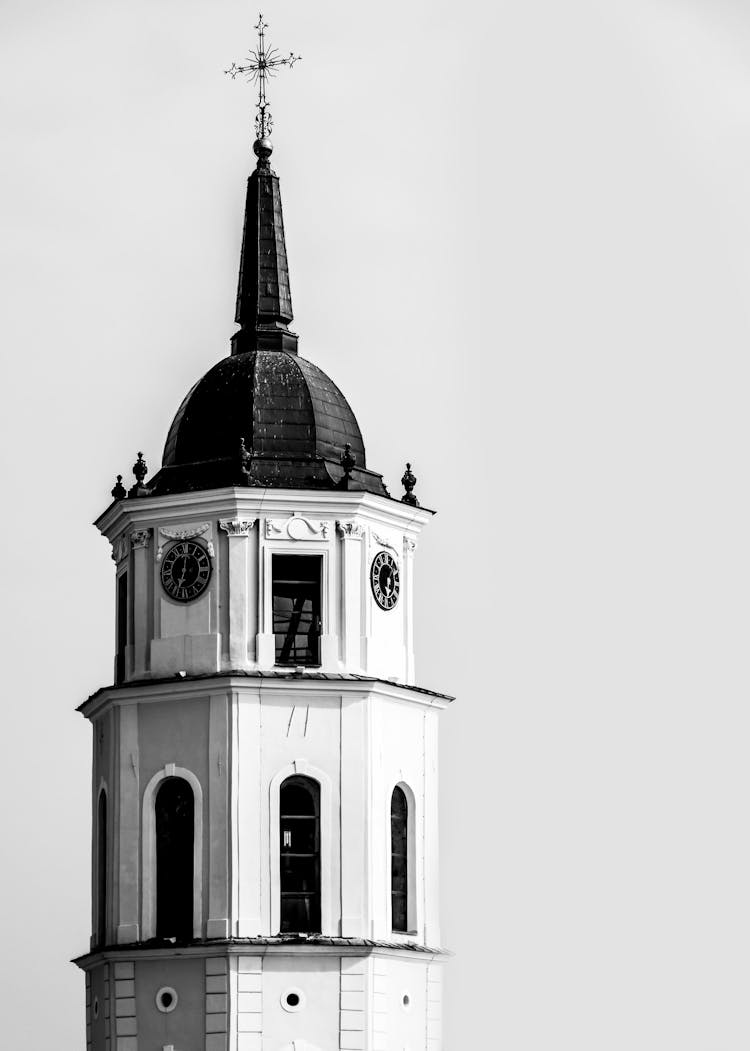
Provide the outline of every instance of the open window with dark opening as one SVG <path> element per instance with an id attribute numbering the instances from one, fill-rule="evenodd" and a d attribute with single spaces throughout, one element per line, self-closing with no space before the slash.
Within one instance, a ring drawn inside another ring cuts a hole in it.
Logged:
<path id="1" fill-rule="evenodd" d="M 320 665 L 321 607 L 321 574 L 322 560 L 321 556 L 283 555 L 272 555 L 272 582 L 273 628 L 275 636 L 275 664 L 288 665 Z"/>
<path id="2" fill-rule="evenodd" d="M 126 570 L 117 579 L 117 599 L 116 622 L 117 643 L 116 650 L 116 665 L 115 674 L 117 683 L 123 682 L 125 677 L 125 654 L 127 642 L 128 587 L 128 575 Z"/>
<path id="3" fill-rule="evenodd" d="M 391 888 L 392 910 L 392 931 L 407 932 L 408 928 L 408 804 L 405 792 L 397 785 L 393 790 L 391 802 Z"/>
<path id="4" fill-rule="evenodd" d="M 97 813 L 97 875 L 96 898 L 97 919 L 95 932 L 96 944 L 99 948 L 106 944 L 107 888 L 107 801 L 106 792 L 102 789 L 99 795 Z"/>
<path id="5" fill-rule="evenodd" d="M 296 932 L 319 933 L 321 929 L 320 883 L 320 788 L 317 782 L 307 777 L 293 776 L 283 781 L 280 791 L 280 932 Z"/>
<path id="6" fill-rule="evenodd" d="M 161 783 L 155 798 L 156 861 L 156 937 L 186 940 L 193 938 L 194 795 L 190 784 L 181 777 L 169 777 Z"/>

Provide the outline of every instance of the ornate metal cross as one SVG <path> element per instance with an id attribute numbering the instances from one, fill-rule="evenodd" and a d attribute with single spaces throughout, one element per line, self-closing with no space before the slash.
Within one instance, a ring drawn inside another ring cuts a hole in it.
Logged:
<path id="1" fill-rule="evenodd" d="M 224 72 L 235 79 L 238 74 L 245 74 L 248 81 L 258 84 L 258 101 L 256 105 L 257 111 L 255 122 L 257 139 L 263 139 L 270 136 L 273 122 L 266 98 L 266 82 L 269 77 L 275 76 L 278 68 L 285 65 L 290 67 L 302 57 L 289 52 L 288 57 L 280 57 L 278 49 L 272 47 L 266 51 L 265 31 L 268 27 L 260 13 L 258 23 L 255 27 L 258 32 L 258 47 L 248 55 L 248 62 L 245 66 L 234 63 Z"/>

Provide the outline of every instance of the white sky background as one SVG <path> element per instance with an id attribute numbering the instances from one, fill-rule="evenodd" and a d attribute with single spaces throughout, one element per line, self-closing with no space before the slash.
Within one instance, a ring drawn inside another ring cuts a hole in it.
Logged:
<path id="1" fill-rule="evenodd" d="M 304 58 L 271 86 L 299 350 L 333 376 L 356 410 L 372 465 L 397 493 L 405 459 L 413 461 L 421 501 L 439 511 L 418 550 L 418 681 L 459 696 L 442 722 L 443 941 L 458 954 L 447 970 L 446 1048 L 510 1051 L 738 1051 L 750 1045 L 747 1005 L 750 872 L 748 844 L 748 347 L 750 343 L 750 8 L 729 0 L 535 0 L 356 4 L 267 0 L 271 42 Z M 0 760 L 3 1045 L 33 1051 L 83 1048 L 83 976 L 65 961 L 88 947 L 90 730 L 72 708 L 112 675 L 114 593 L 109 547 L 90 525 L 141 448 L 155 472 L 169 423 L 188 387 L 229 349 L 245 185 L 250 166 L 252 91 L 220 72 L 249 49 L 256 10 L 240 0 L 3 0 L 0 41 L 1 409 L 4 690 Z"/>

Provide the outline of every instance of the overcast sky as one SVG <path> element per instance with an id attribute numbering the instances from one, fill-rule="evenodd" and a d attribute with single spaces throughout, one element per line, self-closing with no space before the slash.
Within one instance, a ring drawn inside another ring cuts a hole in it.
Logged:
<path id="1" fill-rule="evenodd" d="M 372 465 L 397 493 L 405 459 L 413 462 L 420 500 L 439 511 L 417 551 L 416 631 L 419 684 L 459 695 L 442 722 L 443 942 L 458 954 L 447 969 L 447 1051 L 736 1051 L 750 1046 L 747 1005 L 750 865 L 748 846 L 748 347 L 750 340 L 750 7 L 732 0 L 530 0 L 349 3 L 267 0 L 271 42 L 304 58 L 271 84 L 276 168 L 281 177 L 299 351 L 333 376 L 356 410 Z M 88 947 L 90 729 L 72 709 L 112 675 L 114 590 L 109 548 L 90 524 L 140 449 L 155 472 L 170 421 L 189 386 L 229 349 L 246 175 L 252 163 L 252 92 L 221 73 L 251 47 L 257 11 L 240 0 L 3 0 L 0 42 L 0 257 L 1 279 L 4 700 L 0 744 L 2 767 L 3 1045 L 33 1051 L 83 1048 L 83 976 L 66 961 Z"/>

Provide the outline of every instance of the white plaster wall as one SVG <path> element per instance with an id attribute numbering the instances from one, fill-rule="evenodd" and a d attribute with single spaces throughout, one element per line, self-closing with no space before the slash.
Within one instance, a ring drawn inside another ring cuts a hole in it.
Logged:
<path id="1" fill-rule="evenodd" d="M 147 501 L 121 501 L 97 523 L 112 540 L 114 555 L 120 568 L 127 562 L 133 627 L 128 650 L 127 677 L 164 677 L 184 670 L 188 675 L 234 669 L 273 668 L 274 652 L 270 600 L 270 560 L 273 553 L 320 554 L 324 561 L 321 654 L 324 672 L 361 672 L 405 682 L 413 680 L 413 541 L 429 515 L 396 502 L 363 494 L 274 492 L 263 497 L 251 490 L 228 490 L 215 493 L 182 495 Z M 160 558 L 180 531 L 208 549 L 212 562 L 212 576 L 206 593 L 191 603 L 176 603 L 165 595 L 160 582 Z M 382 611 L 374 601 L 369 576 L 372 560 L 381 549 L 389 552 L 399 564 L 401 590 L 398 603 L 391 611 Z"/>
<path id="2" fill-rule="evenodd" d="M 340 934 L 340 826 L 339 822 L 340 744 L 340 698 L 334 694 L 324 698 L 308 696 L 301 702 L 299 696 L 261 690 L 250 692 L 238 691 L 236 702 L 237 733 L 233 793 L 236 803 L 236 815 L 233 824 L 237 845 L 237 880 L 238 932 L 241 936 L 278 934 L 278 808 L 273 816 L 274 801 L 278 799 L 280 781 L 296 772 L 312 777 L 321 783 L 321 841 L 322 925 L 324 934 Z"/>
<path id="3" fill-rule="evenodd" d="M 371 841 L 373 891 L 372 912 L 372 937 L 386 940 L 418 940 L 436 948 L 439 944 L 437 885 L 437 788 L 433 774 L 437 765 L 436 711 L 402 701 L 381 699 L 372 707 L 371 782 L 372 786 Z M 390 887 L 390 809 L 392 792 L 396 785 L 407 786 L 413 818 L 414 853 L 410 855 L 410 873 L 414 896 L 414 934 L 404 935 L 392 932 Z"/>
<path id="4" fill-rule="evenodd" d="M 291 1046 L 294 1040 L 304 1041 L 313 1048 L 330 1051 L 339 1047 L 340 960 L 336 957 L 267 956 L 263 962 L 263 1051 L 280 1051 Z M 290 989 L 302 993 L 303 1005 L 300 1010 L 293 1012 L 283 1009 L 281 999 Z"/>
<path id="5" fill-rule="evenodd" d="M 380 1008 L 385 1011 L 386 1038 L 378 1040 L 373 1051 L 429 1051 L 438 1051 L 434 1041 L 428 1045 L 429 1020 L 428 1015 L 428 987 L 429 965 L 418 958 L 411 960 L 390 957 L 376 960 L 376 968 L 379 973 L 376 987 L 380 994 Z M 429 1013 L 434 1014 L 434 1006 Z"/>
<path id="6" fill-rule="evenodd" d="M 439 947 L 437 832 L 437 710 L 414 699 L 389 698 L 378 685 L 339 691 L 304 677 L 289 684 L 248 679 L 210 691 L 177 682 L 136 703 L 125 702 L 96 718 L 95 731 L 96 776 L 92 785 L 93 808 L 105 773 L 109 800 L 110 880 L 108 941 L 126 944 L 147 936 L 145 904 L 153 890 L 153 879 L 144 856 L 144 791 L 171 764 L 190 772 L 200 786 L 202 836 L 199 902 L 200 930 L 209 938 L 279 934 L 278 835 L 278 801 L 281 781 L 295 773 L 309 775 L 321 784 L 321 841 L 322 927 L 325 935 L 408 941 Z M 409 934 L 391 931 L 390 865 L 390 800 L 395 784 L 406 789 L 410 815 L 410 903 Z"/>

